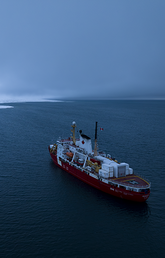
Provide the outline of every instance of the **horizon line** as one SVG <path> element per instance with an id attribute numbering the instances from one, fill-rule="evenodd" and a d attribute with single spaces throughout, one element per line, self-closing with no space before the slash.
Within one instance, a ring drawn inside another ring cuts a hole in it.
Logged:
<path id="1" fill-rule="evenodd" d="M 97 98 L 93 99 L 87 98 L 72 98 L 74 99 L 68 98 L 49 98 L 33 99 L 35 98 L 29 99 L 30 98 L 24 99 L 16 99 L 0 100 L 0 106 L 1 104 L 18 103 L 22 103 L 39 102 L 62 102 L 79 101 L 104 101 L 113 100 L 111 101 L 119 100 L 126 101 L 130 100 L 130 101 L 134 100 L 141 101 L 151 101 L 165 100 L 165 96 L 164 98 Z"/>

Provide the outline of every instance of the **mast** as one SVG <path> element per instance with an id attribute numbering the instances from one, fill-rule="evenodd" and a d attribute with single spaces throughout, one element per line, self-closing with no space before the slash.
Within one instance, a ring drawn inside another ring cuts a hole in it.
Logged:
<path id="1" fill-rule="evenodd" d="M 76 126 L 76 122 L 72 122 L 72 125 L 71 125 L 73 129 L 73 130 L 70 131 L 73 133 L 73 136 L 70 137 L 73 139 L 73 144 L 76 145 L 75 131 Z"/>
<path id="2" fill-rule="evenodd" d="M 95 143 L 94 152 L 94 156 L 97 156 L 97 123 L 96 121 L 95 130 Z"/>

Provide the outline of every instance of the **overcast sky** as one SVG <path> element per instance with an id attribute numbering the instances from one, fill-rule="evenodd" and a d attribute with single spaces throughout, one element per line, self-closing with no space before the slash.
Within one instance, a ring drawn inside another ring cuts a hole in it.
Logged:
<path id="1" fill-rule="evenodd" d="M 0 0 L 0 100 L 5 99 L 29 98 L 34 99 L 38 97 L 60 99 L 66 98 L 75 99 L 85 98 L 90 99 L 137 98 L 165 98 L 165 0 L 46 0 Z"/>

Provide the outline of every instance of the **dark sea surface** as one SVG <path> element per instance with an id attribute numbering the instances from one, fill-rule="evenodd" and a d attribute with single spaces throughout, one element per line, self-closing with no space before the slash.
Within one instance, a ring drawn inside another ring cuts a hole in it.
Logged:
<path id="1" fill-rule="evenodd" d="M 102 257 L 134 257 L 165 258 L 165 101 L 75 101 L 71 102 L 20 103 L 7 104 L 15 108 L 0 109 L 0 257 L 93 257 L 97 258 Z M 76 121 L 78 130 L 82 128 L 82 132 L 94 139 L 95 122 L 98 121 L 98 127 L 103 127 L 103 131 L 98 131 L 98 141 L 99 149 L 104 150 L 121 162 L 127 162 L 136 172 L 149 179 L 152 187 L 150 196 L 146 203 L 134 203 L 110 196 L 82 182 L 66 172 L 55 166 L 50 157 L 48 150 L 48 145 L 54 143 L 60 137 L 67 137 L 71 134 L 70 130 L 72 121 Z"/>

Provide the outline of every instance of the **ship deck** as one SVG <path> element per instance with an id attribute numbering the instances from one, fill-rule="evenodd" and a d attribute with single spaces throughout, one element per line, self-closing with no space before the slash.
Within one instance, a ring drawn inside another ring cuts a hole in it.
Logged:
<path id="1" fill-rule="evenodd" d="M 132 187 L 133 186 L 137 188 L 142 188 L 149 187 L 150 185 L 146 180 L 141 178 L 140 176 L 132 174 L 133 175 L 128 175 L 124 177 L 116 178 L 114 177 L 109 180 L 112 181 L 114 183 L 128 186 Z"/>

